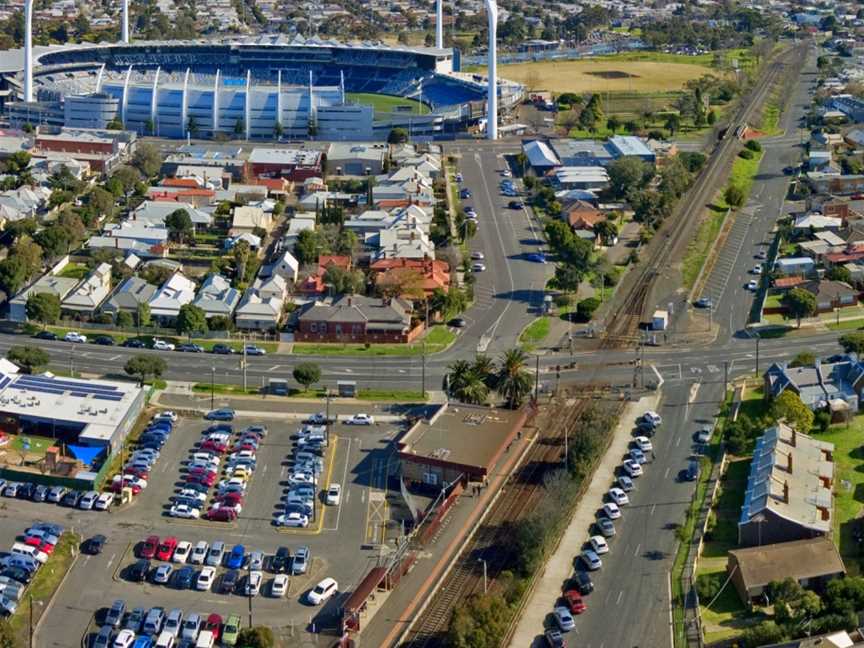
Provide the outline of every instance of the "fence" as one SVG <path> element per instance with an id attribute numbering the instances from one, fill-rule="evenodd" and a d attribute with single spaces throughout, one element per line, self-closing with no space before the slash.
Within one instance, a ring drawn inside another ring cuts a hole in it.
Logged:
<path id="1" fill-rule="evenodd" d="M 87 322 L 65 319 L 61 319 L 56 326 L 64 328 L 103 332 L 107 334 L 119 334 L 131 336 L 178 337 L 187 337 L 177 333 L 176 329 L 156 326 L 128 327 L 121 327 L 114 324 L 108 324 L 96 322 Z M 235 332 L 224 330 L 209 330 L 205 332 L 196 332 L 192 337 L 196 339 L 202 339 L 226 341 L 256 340 L 267 341 L 278 341 L 279 335 L 264 331 L 251 331 Z"/>

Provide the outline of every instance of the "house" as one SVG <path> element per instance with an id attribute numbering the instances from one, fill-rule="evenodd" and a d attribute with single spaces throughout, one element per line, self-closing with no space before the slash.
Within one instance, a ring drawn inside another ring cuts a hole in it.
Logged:
<path id="1" fill-rule="evenodd" d="M 65 257 L 36 281 L 13 297 L 9 302 L 9 319 L 16 322 L 26 322 L 28 318 L 26 314 L 26 304 L 28 297 L 32 294 L 46 293 L 56 295 L 61 302 L 76 288 L 81 279 L 58 276 L 69 262 L 69 258 Z"/>
<path id="2" fill-rule="evenodd" d="M 212 224 L 213 219 L 210 214 L 193 206 L 189 203 L 173 202 L 144 201 L 131 215 L 130 220 L 138 225 L 154 227 L 159 226 L 164 227 L 165 221 L 168 215 L 177 210 L 185 210 L 189 215 L 194 229 L 209 228 Z"/>
<path id="3" fill-rule="evenodd" d="M 178 271 L 165 282 L 154 295 L 149 302 L 152 317 L 164 324 L 169 324 L 178 316 L 181 306 L 191 303 L 195 297 L 195 283 Z"/>
<path id="4" fill-rule="evenodd" d="M 157 291 L 157 286 L 149 283 L 140 277 L 133 276 L 126 279 L 102 306 L 101 311 L 110 314 L 115 317 L 121 311 L 136 315 L 141 304 L 148 304 Z"/>
<path id="5" fill-rule="evenodd" d="M 864 648 L 864 632 L 860 629 L 848 632 L 844 630 L 832 632 L 825 634 L 805 636 L 800 638 L 769 645 L 764 645 L 760 648 Z"/>
<path id="6" fill-rule="evenodd" d="M 747 547 L 826 536 L 832 532 L 833 500 L 832 490 L 834 475 L 833 451 L 834 445 L 798 432 L 781 422 L 767 430 L 757 439 L 738 526 L 738 544 Z"/>
<path id="7" fill-rule="evenodd" d="M 274 330 L 278 329 L 281 319 L 287 292 L 287 284 L 281 275 L 274 275 L 267 280 L 257 279 L 253 285 L 247 289 L 235 312 L 235 322 L 238 329 L 245 330 Z"/>
<path id="8" fill-rule="evenodd" d="M 636 157 L 645 162 L 653 165 L 656 161 L 656 155 L 646 143 L 644 139 L 634 136 L 626 136 L 612 135 L 607 142 L 607 148 L 615 159 L 623 157 Z"/>
<path id="9" fill-rule="evenodd" d="M 127 221 L 123 221 L 118 225 L 110 225 L 104 229 L 101 235 L 95 235 L 88 239 L 86 246 L 91 249 L 116 249 L 126 251 L 132 251 L 142 257 L 153 258 L 166 256 L 168 251 L 168 230 L 163 226 L 154 226 Z"/>
<path id="10" fill-rule="evenodd" d="M 864 130 L 858 129 L 853 129 L 846 134 L 845 139 L 848 144 L 854 147 L 864 147 Z"/>
<path id="11" fill-rule="evenodd" d="M 273 226 L 273 217 L 272 212 L 266 212 L 261 207 L 247 206 L 239 206 L 234 208 L 231 228 L 229 234 L 232 236 L 238 236 L 245 233 L 253 233 L 256 229 L 260 228 L 267 232 L 271 230 Z"/>
<path id="12" fill-rule="evenodd" d="M 296 258 L 292 255 L 290 251 L 285 250 L 281 255 L 271 271 L 271 275 L 279 276 L 287 282 L 296 283 L 298 278 L 299 264 Z"/>
<path id="13" fill-rule="evenodd" d="M 592 229 L 598 223 L 606 220 L 606 216 L 598 209 L 591 204 L 581 200 L 573 203 L 568 209 L 565 215 L 567 221 L 572 229 Z"/>
<path id="14" fill-rule="evenodd" d="M 777 259 L 774 269 L 777 274 L 781 276 L 788 276 L 795 275 L 806 276 L 811 274 L 815 271 L 816 267 L 814 260 L 809 257 L 786 257 Z"/>
<path id="15" fill-rule="evenodd" d="M 793 390 L 812 411 L 829 407 L 836 411 L 848 409 L 854 412 L 862 407 L 862 391 L 864 391 L 864 364 L 853 354 L 849 354 L 832 363 L 823 363 L 818 359 L 813 367 L 791 367 L 784 363 L 773 363 L 763 375 L 765 393 L 769 399 L 776 398 L 787 389 Z"/>
<path id="16" fill-rule="evenodd" d="M 601 142 L 596 140 L 580 140 L 565 138 L 551 140 L 550 145 L 555 154 L 556 159 L 560 160 L 559 166 L 570 167 L 603 166 L 607 166 L 615 159 L 615 155 Z"/>
<path id="17" fill-rule="evenodd" d="M 843 577 L 847 571 L 832 539 L 826 535 L 804 539 L 731 550 L 728 554 L 726 570 L 743 604 L 748 605 L 752 602 L 764 603 L 764 596 L 770 583 L 791 577 L 804 588 L 819 591 L 831 580 Z"/>
<path id="18" fill-rule="evenodd" d="M 843 226 L 843 222 L 841 218 L 829 216 L 824 216 L 816 212 L 802 215 L 795 218 L 792 228 L 799 231 L 804 230 L 813 230 L 817 231 L 824 230 L 828 230 L 837 231 Z"/>
<path id="19" fill-rule="evenodd" d="M 95 314 L 100 305 L 108 296 L 111 290 L 112 268 L 109 263 L 100 263 L 61 303 L 61 307 L 64 312 L 91 317 Z"/>
<path id="20" fill-rule="evenodd" d="M 295 340 L 303 342 L 408 343 L 422 333 L 423 325 L 418 325 L 412 329 L 410 304 L 400 299 L 382 299 L 353 295 L 342 295 L 331 303 L 315 302 L 309 305 L 298 318 L 298 326 L 295 332 Z"/>
<path id="21" fill-rule="evenodd" d="M 218 274 L 213 273 L 207 276 L 192 303 L 202 309 L 208 319 L 215 316 L 230 318 L 240 299 L 240 294 L 238 290 L 232 287 L 230 281 Z"/>
<path id="22" fill-rule="evenodd" d="M 607 171 L 604 167 L 596 166 L 567 166 L 555 170 L 554 175 L 554 182 L 559 188 L 570 190 L 574 189 L 585 190 L 601 190 L 606 188 L 609 183 L 609 176 Z"/>
<path id="23" fill-rule="evenodd" d="M 845 306 L 852 306 L 858 303 L 858 292 L 845 282 L 824 279 L 809 281 L 801 285 L 801 288 L 809 292 L 815 296 L 817 304 L 817 310 L 820 312 L 829 312 Z"/>
<path id="24" fill-rule="evenodd" d="M 419 288 L 421 288 L 424 296 L 429 297 L 437 290 L 448 292 L 451 278 L 449 265 L 446 261 L 427 258 L 421 259 L 393 258 L 380 259 L 370 264 L 369 268 L 373 276 L 372 280 L 377 285 L 387 282 L 388 276 L 393 273 L 404 273 L 411 272 L 416 273 L 421 279 Z M 412 298 L 412 295 L 399 295 L 403 297 Z"/>

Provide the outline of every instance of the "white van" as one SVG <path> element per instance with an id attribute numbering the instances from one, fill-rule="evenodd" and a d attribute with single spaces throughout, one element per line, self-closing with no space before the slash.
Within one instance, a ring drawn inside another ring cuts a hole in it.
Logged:
<path id="1" fill-rule="evenodd" d="M 215 638 L 212 631 L 204 630 L 198 636 L 195 646 L 195 648 L 214 648 L 215 644 Z"/>
<path id="2" fill-rule="evenodd" d="M 166 631 L 162 631 L 159 636 L 155 644 L 155 648 L 173 648 L 175 644 L 175 638 L 170 632 Z"/>
<path id="3" fill-rule="evenodd" d="M 11 553 L 28 556 L 36 560 L 41 564 L 44 564 L 48 559 L 48 555 L 35 547 L 17 542 L 12 545 Z"/>

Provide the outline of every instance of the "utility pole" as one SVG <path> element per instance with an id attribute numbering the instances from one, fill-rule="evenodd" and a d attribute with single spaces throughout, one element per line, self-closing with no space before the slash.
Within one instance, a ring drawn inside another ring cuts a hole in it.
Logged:
<path id="1" fill-rule="evenodd" d="M 29 596 L 29 648 L 34 648 L 33 625 L 33 605 L 34 605 L 32 593 Z"/>
<path id="2" fill-rule="evenodd" d="M 243 392 L 245 393 L 247 389 L 247 346 L 245 342 L 245 336 L 241 337 L 243 350 L 242 351 L 242 356 L 241 363 L 242 367 L 243 385 Z"/>
<path id="3" fill-rule="evenodd" d="M 210 409 L 212 410 L 214 409 L 215 393 L 215 371 L 216 373 L 215 365 L 211 365 L 211 392 Z"/>
<path id="4" fill-rule="evenodd" d="M 486 594 L 488 589 L 487 584 L 487 561 L 482 558 L 478 558 L 478 561 L 482 563 L 483 567 L 483 589 L 484 595 Z"/>
<path id="5" fill-rule="evenodd" d="M 540 355 L 536 355 L 535 376 L 535 384 L 534 397 L 535 403 L 539 403 L 539 386 L 540 364 Z"/>
<path id="6" fill-rule="evenodd" d="M 74 377 L 74 343 L 70 343 L 69 356 L 69 371 L 70 377 Z"/>
<path id="7" fill-rule="evenodd" d="M 330 414 L 330 392 L 329 388 L 325 388 L 325 393 L 326 402 L 325 409 L 325 445 L 329 447 L 329 441 L 330 419 L 329 412 Z"/>
<path id="8" fill-rule="evenodd" d="M 248 572 L 247 579 L 247 588 L 248 610 L 248 618 L 250 630 L 253 626 L 252 598 L 251 577 L 251 560 L 250 560 L 247 567 Z"/>
<path id="9" fill-rule="evenodd" d="M 728 384 L 728 361 L 724 361 L 724 393 L 726 389 Z"/>
<path id="10" fill-rule="evenodd" d="M 756 337 L 756 351 L 755 368 L 755 372 L 758 377 L 759 371 L 759 364 L 760 342 L 760 338 L 757 332 Z"/>
<path id="11" fill-rule="evenodd" d="M 422 354 L 421 377 L 421 392 L 422 398 L 426 399 L 426 345 L 425 340 L 422 344 Z"/>

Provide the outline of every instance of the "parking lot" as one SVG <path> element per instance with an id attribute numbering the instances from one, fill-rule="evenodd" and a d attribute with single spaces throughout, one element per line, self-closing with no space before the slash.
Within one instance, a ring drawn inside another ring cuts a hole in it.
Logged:
<path id="1" fill-rule="evenodd" d="M 293 553 L 301 546 L 309 546 L 312 558 L 307 574 L 291 576 L 285 598 L 271 598 L 267 587 L 273 576 L 265 567 L 263 592 L 252 600 L 254 622 L 270 625 L 286 635 L 307 630 L 311 621 L 333 623 L 339 597 L 320 607 L 309 606 L 302 595 L 325 576 L 337 579 L 340 592 L 350 591 L 377 561 L 376 541 L 382 538 L 388 512 L 384 493 L 388 460 L 387 447 L 399 429 L 395 423 L 366 426 L 333 425 L 318 488 L 323 491 L 333 482 L 342 486 L 340 506 L 326 506 L 322 496 L 316 503 L 316 519 L 306 529 L 287 529 L 274 526 L 274 516 L 285 491 L 292 466 L 289 460 L 298 423 L 267 420 L 268 434 L 257 451 L 257 466 L 249 483 L 240 517 L 232 522 L 175 519 L 166 515 L 166 506 L 176 488 L 182 465 L 208 423 L 200 419 L 180 419 L 163 448 L 145 489 L 132 503 L 95 517 L 87 512 L 22 502 L 11 516 L 22 520 L 8 526 L 14 529 L 38 519 L 60 522 L 88 536 L 101 532 L 109 538 L 103 553 L 96 556 L 80 555 L 40 626 L 38 646 L 78 646 L 83 635 L 93 627 L 94 614 L 117 599 L 125 599 L 129 607 L 181 607 L 184 611 L 223 615 L 240 614 L 245 626 L 248 621 L 248 602 L 244 595 L 176 589 L 172 585 L 130 582 L 124 578 L 125 570 L 137 559 L 136 548 L 148 535 L 172 536 L 192 543 L 222 541 L 229 547 L 242 543 L 246 552 L 260 551 L 271 557 L 281 546 Z M 260 421 L 236 419 L 233 424 L 236 430 Z M 217 590 L 226 569 L 221 567 L 213 587 Z"/>

